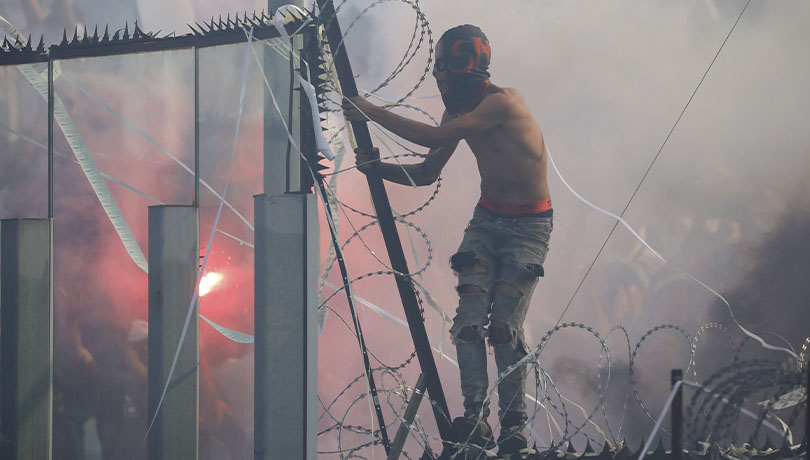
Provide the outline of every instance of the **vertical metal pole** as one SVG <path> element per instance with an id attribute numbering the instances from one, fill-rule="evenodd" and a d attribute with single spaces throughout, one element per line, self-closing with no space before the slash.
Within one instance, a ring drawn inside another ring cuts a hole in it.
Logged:
<path id="1" fill-rule="evenodd" d="M 301 61 L 296 59 L 294 55 L 294 51 L 302 52 L 302 38 L 300 34 L 292 37 L 292 48 L 289 57 L 290 84 L 288 104 L 289 112 L 289 132 L 298 145 L 298 148 L 288 141 L 286 153 L 287 169 L 287 192 L 301 192 L 301 159 L 299 149 L 301 145 L 301 99 L 303 92 L 295 75 L 300 72 Z M 302 94 L 296 94 L 297 91 Z"/>
<path id="2" fill-rule="evenodd" d="M 149 206 L 149 263 L 148 286 L 149 311 L 148 366 L 148 398 L 149 420 L 154 417 L 177 349 L 196 287 L 199 259 L 199 208 L 192 206 Z M 198 302 L 194 302 L 193 314 L 184 338 L 172 377 L 148 440 L 149 460 L 197 460 L 198 453 Z"/>
<path id="3" fill-rule="evenodd" d="M 315 460 L 317 443 L 316 421 L 317 415 L 317 286 L 319 263 L 319 246 L 316 198 L 311 194 L 287 194 L 274 196 L 255 195 L 255 303 L 254 444 L 255 460 L 290 459 Z"/>
<path id="4" fill-rule="evenodd" d="M 200 151 L 199 146 L 200 133 L 199 129 L 200 125 L 199 112 L 199 49 L 195 46 L 193 59 L 194 61 L 194 190 L 193 205 L 199 207 L 200 200 L 199 195 L 199 184 L 200 180 L 199 173 Z"/>
<path id="5" fill-rule="evenodd" d="M 263 46 L 263 66 L 270 88 L 263 85 L 264 95 L 264 131 L 263 192 L 269 196 L 283 194 L 289 190 L 288 177 L 289 171 L 287 153 L 291 148 L 286 127 L 292 128 L 293 124 L 289 116 L 298 117 L 296 112 L 289 113 L 290 104 L 293 98 L 291 90 L 292 86 L 290 64 L 288 59 L 269 46 Z M 273 101 L 273 96 L 278 106 L 278 111 Z"/>
<path id="6" fill-rule="evenodd" d="M 254 196 L 255 222 L 255 289 L 254 456 L 255 460 L 288 459 L 316 460 L 317 452 L 317 286 L 319 263 L 318 213 L 314 195 L 301 193 L 298 153 L 288 140 L 288 133 L 300 142 L 300 101 L 293 91 L 297 84 L 293 76 L 299 65 L 290 56 L 283 56 L 269 46 L 264 46 L 264 68 L 270 87 L 264 87 L 264 194 Z M 272 15 L 280 5 L 291 3 L 303 6 L 303 0 L 268 0 L 268 8 Z M 301 36 L 294 36 L 292 45 L 295 50 L 301 50 Z"/>
<path id="7" fill-rule="evenodd" d="M 53 77 L 54 77 L 53 60 L 48 59 L 48 92 L 47 96 L 48 112 L 48 157 L 47 161 L 48 181 L 48 218 L 54 218 L 53 199 L 53 187 L 54 183 L 53 179 L 54 137 L 54 102 L 55 98 Z"/>
<path id="8" fill-rule="evenodd" d="M 51 219 L 9 219 L 2 221 L 2 241 L 0 245 L 0 293 L 2 333 L 0 348 L 0 364 L 2 368 L 2 395 L 0 420 L 3 435 L 0 441 L 0 458 L 6 460 L 51 459 L 52 443 L 52 385 L 53 321 Z"/>
<path id="9" fill-rule="evenodd" d="M 683 422 L 683 384 L 678 388 L 674 398 L 671 409 L 671 414 L 672 456 L 673 460 L 682 460 L 683 456 L 682 436 Z M 679 369 L 673 369 L 671 372 L 671 384 L 673 388 L 675 384 L 683 379 L 683 372 Z"/>

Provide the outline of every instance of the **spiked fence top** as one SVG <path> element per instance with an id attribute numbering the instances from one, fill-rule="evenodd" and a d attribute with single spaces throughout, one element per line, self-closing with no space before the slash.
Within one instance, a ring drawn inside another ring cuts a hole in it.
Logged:
<path id="1" fill-rule="evenodd" d="M 128 22 L 123 28 L 116 30 L 111 34 L 108 25 L 104 27 L 103 33 L 99 34 L 99 27 L 95 27 L 92 33 L 86 28 L 82 34 L 76 27 L 70 40 L 67 30 L 63 30 L 63 37 L 60 43 L 52 45 L 46 49 L 43 36 L 35 47 L 30 36 L 26 42 L 20 37 L 4 37 L 0 50 L 0 65 L 12 65 L 45 62 L 51 59 L 62 59 L 103 56 L 140 52 L 163 51 L 195 47 L 199 48 L 243 42 L 247 39 L 246 31 L 252 27 L 254 38 L 259 40 L 280 37 L 272 22 L 273 18 L 263 12 L 254 14 L 244 13 L 240 15 L 212 18 L 208 22 L 189 24 L 190 32 L 179 36 L 173 33 L 160 36 L 160 32 L 144 32 L 135 21 L 131 31 Z M 290 35 L 300 31 L 312 18 L 302 12 L 277 12 L 285 19 L 291 15 L 293 20 L 284 25 Z"/>

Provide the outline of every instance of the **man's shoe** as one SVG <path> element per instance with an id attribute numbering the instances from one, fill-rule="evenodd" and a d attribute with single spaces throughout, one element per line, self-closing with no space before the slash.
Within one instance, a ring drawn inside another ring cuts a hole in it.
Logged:
<path id="1" fill-rule="evenodd" d="M 485 419 L 479 420 L 472 420 L 465 417 L 458 417 L 451 423 L 452 436 L 451 443 L 446 444 L 440 459 L 448 459 L 463 460 L 469 458 L 486 458 L 480 456 L 480 450 L 494 448 L 495 444 L 491 427 Z"/>
<path id="2" fill-rule="evenodd" d="M 502 427 L 500 436 L 497 441 L 498 449 L 498 457 L 517 460 L 525 458 L 529 452 L 527 440 L 518 427 Z"/>
<path id="3" fill-rule="evenodd" d="M 458 417 L 452 421 L 451 427 L 454 437 L 453 441 L 460 444 L 470 444 L 482 448 L 491 448 L 495 446 L 493 433 L 491 428 L 486 419 L 474 420 L 464 417 Z"/>

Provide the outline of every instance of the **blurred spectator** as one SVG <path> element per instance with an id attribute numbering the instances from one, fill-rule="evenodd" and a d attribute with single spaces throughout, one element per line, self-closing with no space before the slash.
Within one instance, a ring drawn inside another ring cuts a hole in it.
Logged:
<path id="1" fill-rule="evenodd" d="M 612 327 L 618 325 L 629 327 L 631 321 L 641 314 L 643 301 L 647 288 L 647 276 L 640 265 L 622 261 L 616 261 L 600 266 L 595 275 L 596 285 L 590 291 L 592 295 L 592 301 L 595 324 L 600 330 L 606 333 Z"/>
<path id="2" fill-rule="evenodd" d="M 147 371 L 146 360 L 148 331 L 143 320 L 138 320 L 131 324 L 123 318 L 104 315 L 95 319 L 96 323 L 92 329 L 93 341 L 96 347 L 98 384 L 95 405 L 96 425 L 101 446 L 103 460 L 130 460 L 146 458 L 146 449 L 140 447 L 147 428 Z"/>
<path id="3" fill-rule="evenodd" d="M 74 309 L 79 304 L 80 296 L 62 289 L 56 294 L 63 302 L 59 309 L 55 309 L 54 347 L 53 460 L 85 460 L 84 439 L 84 424 L 93 417 L 97 383 L 97 364 L 92 354 L 84 345 L 80 325 L 80 317 Z"/>

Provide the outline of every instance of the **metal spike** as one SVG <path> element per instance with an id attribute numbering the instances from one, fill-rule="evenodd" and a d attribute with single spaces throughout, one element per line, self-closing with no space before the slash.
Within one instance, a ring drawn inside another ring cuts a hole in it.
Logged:
<path id="1" fill-rule="evenodd" d="M 99 41 L 98 32 L 98 26 L 96 25 L 94 29 L 94 33 L 92 39 L 94 43 L 97 43 Z"/>
<path id="2" fill-rule="evenodd" d="M 570 439 L 566 450 L 567 453 L 576 453 L 576 451 Z"/>
<path id="3" fill-rule="evenodd" d="M 36 50 L 38 54 L 39 53 L 43 53 L 45 52 L 44 41 L 44 35 L 41 35 L 41 37 L 38 45 Z"/>
<path id="4" fill-rule="evenodd" d="M 140 38 L 145 35 L 139 28 L 137 20 L 135 22 L 133 34 L 133 38 Z"/>
<path id="5" fill-rule="evenodd" d="M 63 37 L 62 41 L 59 46 L 66 46 L 68 43 L 66 32 L 66 29 L 63 29 Z"/>
<path id="6" fill-rule="evenodd" d="M 89 39 L 88 30 L 85 28 L 83 31 L 83 36 L 81 40 L 83 44 L 85 44 L 89 43 L 90 37 Z"/>
<path id="7" fill-rule="evenodd" d="M 8 41 L 8 37 L 6 36 L 4 36 L 3 43 L 2 47 L 8 51 L 10 51 L 10 50 L 12 47 L 11 43 Z"/>
<path id="8" fill-rule="evenodd" d="M 221 14 L 219 17 L 219 21 L 218 26 L 221 31 L 223 28 L 223 24 Z"/>
<path id="9" fill-rule="evenodd" d="M 230 17 L 229 12 L 226 16 L 225 28 L 230 29 Z"/>
<path id="10" fill-rule="evenodd" d="M 74 30 L 74 34 L 71 44 L 74 44 L 78 42 L 79 41 L 78 34 L 78 29 L 77 26 Z"/>
<path id="11" fill-rule="evenodd" d="M 194 27 L 187 23 L 187 25 L 191 30 L 194 35 L 199 35 L 199 33 Z"/>
<path id="12" fill-rule="evenodd" d="M 120 40 L 119 33 L 120 35 L 120 30 L 116 30 L 116 31 L 113 36 L 111 41 L 114 42 L 116 42 Z"/>
<path id="13" fill-rule="evenodd" d="M 125 22 L 125 28 L 124 30 L 122 39 L 127 40 L 130 38 L 129 35 L 128 26 L 128 22 Z"/>
<path id="14" fill-rule="evenodd" d="M 109 36 L 108 27 L 108 23 L 105 27 L 104 34 L 102 38 L 102 42 L 106 42 L 109 41 Z"/>
<path id="15" fill-rule="evenodd" d="M 604 443 L 603 448 L 601 452 L 603 454 L 609 454 L 611 449 L 610 448 L 608 441 L 606 440 Z"/>
<path id="16" fill-rule="evenodd" d="M 584 453 L 593 453 L 595 452 L 588 439 L 587 441 L 586 439 L 586 445 L 584 451 Z"/>

